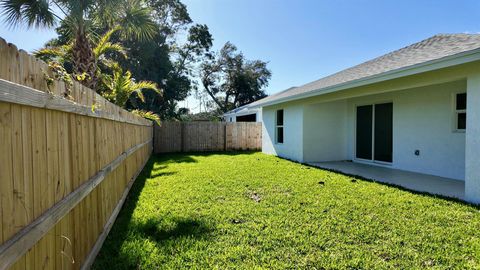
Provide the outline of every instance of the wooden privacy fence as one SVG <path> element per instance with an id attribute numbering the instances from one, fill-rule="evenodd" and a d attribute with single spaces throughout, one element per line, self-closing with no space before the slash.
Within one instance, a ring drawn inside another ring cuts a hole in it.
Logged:
<path id="1" fill-rule="evenodd" d="M 154 153 L 184 152 L 191 152 L 243 150 L 261 150 L 262 132 L 261 123 L 247 122 L 236 122 L 232 123 L 218 122 L 162 122 L 161 126 L 155 125 L 154 132 Z"/>
<path id="2" fill-rule="evenodd" d="M 151 122 L 130 113 L 110 103 L 93 91 L 75 82 L 68 92 L 64 83 L 56 80 L 52 85 L 47 85 L 43 72 L 49 73 L 47 65 L 24 52 L 0 38 L 0 232 L 0 269 L 70 269 L 89 268 L 112 225 L 132 184 L 151 154 L 153 129 Z"/>

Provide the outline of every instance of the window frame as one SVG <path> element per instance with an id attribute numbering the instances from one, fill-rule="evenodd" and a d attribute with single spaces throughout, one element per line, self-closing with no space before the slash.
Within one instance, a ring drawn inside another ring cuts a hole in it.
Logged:
<path id="1" fill-rule="evenodd" d="M 285 140 L 285 136 L 284 123 L 285 119 L 284 118 L 285 112 L 284 114 L 284 109 L 279 109 L 275 111 L 275 144 L 283 144 Z M 282 114 L 282 122 L 280 126 L 278 123 L 278 114 L 281 110 Z M 279 142 L 279 128 L 283 129 L 282 130 L 282 142 Z"/>
<path id="2" fill-rule="evenodd" d="M 465 133 L 466 131 L 466 126 L 465 129 L 460 129 L 458 128 L 459 120 L 459 115 L 461 114 L 465 114 L 466 116 L 467 110 L 467 98 L 468 100 L 467 93 L 465 92 L 456 92 L 455 94 L 454 92 L 453 103 L 453 131 L 459 133 Z M 465 94 L 466 96 L 466 100 L 465 109 L 459 109 L 457 108 L 457 104 L 458 96 L 462 94 Z"/>

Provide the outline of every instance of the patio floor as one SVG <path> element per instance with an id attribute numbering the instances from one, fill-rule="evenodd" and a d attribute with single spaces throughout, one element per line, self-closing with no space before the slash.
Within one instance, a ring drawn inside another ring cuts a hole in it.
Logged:
<path id="1" fill-rule="evenodd" d="M 380 182 L 397 185 L 405 188 L 411 190 L 461 199 L 464 199 L 464 181 L 424 174 L 394 169 L 372 165 L 346 161 L 338 161 L 336 162 L 330 162 L 308 163 L 309 165 L 329 170 L 337 171 L 345 174 L 358 176 Z"/>

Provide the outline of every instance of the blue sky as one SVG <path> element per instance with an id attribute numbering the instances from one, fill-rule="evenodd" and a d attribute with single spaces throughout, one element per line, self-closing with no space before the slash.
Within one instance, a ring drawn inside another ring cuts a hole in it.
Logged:
<path id="1" fill-rule="evenodd" d="M 214 38 L 214 49 L 219 49 L 226 41 L 231 41 L 250 59 L 260 59 L 268 62 L 273 75 L 266 92 L 271 94 L 293 86 L 298 86 L 367 60 L 426 38 L 438 33 L 480 33 L 480 1 L 474 0 L 341 0 L 182 0 L 187 6 L 193 20 L 197 23 L 207 24 Z M 37 48 L 54 35 L 53 31 L 26 30 L 22 29 L 13 31 L 1 23 L 0 36 L 28 51 Z M 190 99 L 189 106 L 194 107 L 194 101 Z"/>

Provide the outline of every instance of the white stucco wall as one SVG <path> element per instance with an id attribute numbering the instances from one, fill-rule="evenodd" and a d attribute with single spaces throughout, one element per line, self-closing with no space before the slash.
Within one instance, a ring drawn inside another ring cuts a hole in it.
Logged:
<path id="1" fill-rule="evenodd" d="M 256 113 L 256 121 L 258 122 L 262 122 L 262 110 L 263 112 L 262 108 L 259 108 Z"/>
<path id="2" fill-rule="evenodd" d="M 393 102 L 393 162 L 391 167 L 400 169 L 463 180 L 465 179 L 465 133 L 454 132 L 454 93 L 466 92 L 466 81 L 459 81 L 450 83 L 435 85 L 383 94 L 362 97 L 348 100 L 348 155 L 351 159 L 355 159 L 355 116 L 356 106 L 376 103 Z M 414 153 L 418 149 L 421 154 L 417 157 Z"/>
<path id="3" fill-rule="evenodd" d="M 332 102 L 308 105 L 304 106 L 304 131 L 303 138 L 304 142 L 303 147 L 304 162 L 313 162 L 347 160 L 347 140 L 348 134 L 347 123 L 347 100 L 340 101 Z"/>
<path id="4" fill-rule="evenodd" d="M 225 115 L 224 118 L 226 122 L 236 122 L 236 118 L 235 114 L 228 114 L 230 115 Z"/>
<path id="5" fill-rule="evenodd" d="M 263 152 L 303 162 L 350 160 L 355 160 L 355 124 L 356 106 L 376 103 L 393 102 L 393 163 L 388 167 L 462 180 L 465 180 L 465 133 L 454 131 L 454 93 L 466 92 L 466 80 L 459 81 L 421 87 L 405 90 L 328 102 L 312 104 L 299 102 L 263 108 Z M 285 120 L 284 124 L 285 140 L 284 144 L 275 144 L 275 113 L 276 109 L 284 109 Z M 415 150 L 420 150 L 420 156 L 415 156 Z"/>
<path id="6" fill-rule="evenodd" d="M 278 106 L 264 107 L 262 114 L 262 150 L 264 153 L 271 154 L 301 162 L 303 162 L 303 105 L 290 105 L 286 104 L 282 106 Z M 284 112 L 284 144 L 279 144 L 275 143 L 275 127 L 276 111 L 283 108 Z"/>
<path id="7" fill-rule="evenodd" d="M 465 186 L 465 196 L 466 200 L 473 203 L 480 204 L 480 160 L 479 156 L 480 150 L 480 74 L 476 73 L 469 76 L 467 86 L 467 122 L 466 145 L 466 162 L 465 167 L 466 171 Z"/>

